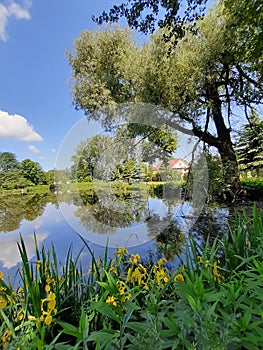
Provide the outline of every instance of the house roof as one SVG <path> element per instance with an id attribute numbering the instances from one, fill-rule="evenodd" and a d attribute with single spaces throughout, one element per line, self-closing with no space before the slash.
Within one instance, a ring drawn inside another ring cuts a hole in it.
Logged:
<path id="1" fill-rule="evenodd" d="M 170 168 L 174 168 L 179 170 L 180 169 L 184 169 L 189 168 L 189 165 L 187 161 L 186 161 L 182 158 L 175 158 L 168 161 L 168 165 Z M 152 168 L 152 171 L 158 171 L 160 168 L 163 162 L 161 162 Z M 183 167 L 178 165 L 180 165 L 180 163 L 183 163 L 184 165 Z"/>

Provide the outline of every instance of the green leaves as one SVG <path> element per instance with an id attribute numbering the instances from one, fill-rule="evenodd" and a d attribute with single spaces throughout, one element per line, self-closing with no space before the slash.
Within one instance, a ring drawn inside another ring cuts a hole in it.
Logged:
<path id="1" fill-rule="evenodd" d="M 44 176 L 43 170 L 38 162 L 35 162 L 29 159 L 24 159 L 21 163 L 21 173 L 24 178 L 36 185 L 44 182 L 45 181 Z"/>
<path id="2" fill-rule="evenodd" d="M 235 31 L 236 42 L 236 46 L 238 58 L 247 63 L 249 62 L 261 75 L 262 80 L 262 56 L 263 28 L 262 1 L 257 1 L 249 0 L 244 3 L 243 1 L 231 0 L 223 0 L 224 10 L 229 17 L 230 21 L 231 31 Z"/>
<path id="3" fill-rule="evenodd" d="M 73 88 L 73 96 L 76 108 L 83 108 L 89 118 L 89 112 L 98 110 L 106 106 L 112 107 L 117 103 L 121 103 L 132 98 L 132 94 L 131 74 L 138 61 L 135 54 L 137 49 L 131 39 L 131 33 L 128 29 L 122 30 L 118 25 L 112 28 L 108 26 L 106 31 L 101 30 L 97 31 L 83 31 L 75 43 L 75 49 L 76 55 L 68 54 L 70 64 L 73 70 L 73 77 L 75 81 Z"/>
<path id="4" fill-rule="evenodd" d="M 263 264 L 261 251 L 255 251 L 261 247 L 263 215 L 254 206 L 252 219 L 244 214 L 238 216 L 230 234 L 231 241 L 220 242 L 216 240 L 212 246 L 208 242 L 202 247 L 191 237 L 187 251 L 186 264 L 182 263 L 176 271 L 167 271 L 164 258 L 151 266 L 145 265 L 134 255 L 129 256 L 126 248 L 118 249 L 114 260 L 108 260 L 108 249 L 105 250 L 104 261 L 97 262 L 87 242 L 82 238 L 92 257 L 92 270 L 87 278 L 76 268 L 77 260 L 73 261 L 70 249 L 60 277 L 54 246 L 51 253 L 39 248 L 35 239 L 37 262 L 29 262 L 24 242 L 21 236 L 19 247 L 23 265 L 21 275 L 24 288 L 17 293 L 0 278 L 0 293 L 2 297 L 0 325 L 1 334 L 5 335 L 10 348 L 23 348 L 44 350 L 61 349 L 104 349 L 113 350 L 138 349 L 138 343 L 141 350 L 154 349 L 188 349 L 221 350 L 246 348 L 251 349 L 260 349 L 263 339 L 263 293 Z M 46 284 L 56 296 L 58 312 L 52 314 L 53 319 L 51 324 L 47 325 L 41 319 L 42 306 L 41 299 L 47 295 Z M 140 282 L 132 275 L 139 266 L 145 277 Z M 250 240 L 250 246 L 245 245 L 242 235 L 243 227 Z M 218 274 L 227 276 L 218 282 Z M 162 271 L 164 278 L 159 278 Z M 237 253 L 242 248 L 244 252 Z M 226 250 L 227 245 L 232 246 Z M 221 262 L 218 261 L 219 253 Z"/>
<path id="5" fill-rule="evenodd" d="M 257 113 L 253 110 L 250 116 L 250 123 L 243 126 L 240 133 L 236 146 L 237 155 L 239 162 L 240 169 L 246 172 L 250 171 L 258 176 L 260 174 L 260 170 L 263 166 L 263 121 L 258 117 Z"/>
<path id="6" fill-rule="evenodd" d="M 0 169 L 1 173 L 3 171 L 18 170 L 20 166 L 20 165 L 16 158 L 16 155 L 10 152 L 0 152 Z"/>

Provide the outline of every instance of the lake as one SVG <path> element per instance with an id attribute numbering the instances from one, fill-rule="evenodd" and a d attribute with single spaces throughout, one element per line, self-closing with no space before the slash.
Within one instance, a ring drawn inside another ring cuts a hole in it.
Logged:
<path id="1" fill-rule="evenodd" d="M 165 254 L 169 260 L 175 264 L 179 261 L 178 256 L 183 255 L 183 248 L 188 236 L 193 234 L 201 243 L 209 235 L 212 239 L 220 234 L 225 227 L 229 213 L 229 207 L 209 207 L 203 203 L 195 203 L 183 200 L 181 189 L 174 187 L 157 186 L 151 188 L 139 185 L 125 186 L 120 188 L 98 187 L 84 191 L 74 191 L 67 189 L 40 194 L 30 193 L 23 195 L 10 195 L 1 197 L 0 210 L 0 270 L 6 275 L 14 276 L 20 263 L 20 257 L 17 246 L 21 233 L 25 242 L 29 258 L 33 259 L 35 254 L 34 237 L 34 231 L 40 248 L 43 243 L 48 250 L 54 242 L 59 262 L 64 263 L 70 245 L 75 256 L 80 251 L 84 244 L 80 237 L 87 241 L 95 255 L 103 257 L 106 245 L 109 247 L 109 255 L 113 256 L 116 251 L 116 247 L 127 247 L 130 253 L 139 253 L 143 258 L 150 254 Z M 89 268 L 91 259 L 88 250 L 84 249 L 80 256 L 83 266 Z"/>

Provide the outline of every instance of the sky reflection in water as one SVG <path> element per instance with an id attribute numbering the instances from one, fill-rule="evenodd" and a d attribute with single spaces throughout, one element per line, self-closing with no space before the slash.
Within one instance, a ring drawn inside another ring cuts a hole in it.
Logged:
<path id="1" fill-rule="evenodd" d="M 159 198 L 144 195 L 139 198 L 137 193 L 133 193 L 126 202 L 129 206 L 120 207 L 120 212 L 112 211 L 101 198 L 95 198 L 90 196 L 82 197 L 82 203 L 71 196 L 59 204 L 54 194 L 15 196 L 5 197 L 0 208 L 0 270 L 7 274 L 14 274 L 20 262 L 20 257 L 17 246 L 21 232 L 25 241 L 29 259 L 33 258 L 35 253 L 34 240 L 34 231 L 40 248 L 43 243 L 46 249 L 50 248 L 53 241 L 56 250 L 58 261 L 63 264 L 70 245 L 72 245 L 73 255 L 78 253 L 84 245 L 78 234 L 88 241 L 91 249 L 98 256 L 103 256 L 106 244 L 110 247 L 108 255 L 112 256 L 116 251 L 116 247 L 128 247 L 130 253 L 138 253 L 144 257 L 149 249 L 153 249 L 156 241 L 163 242 L 167 239 L 177 241 L 181 244 L 182 238 L 196 220 L 194 210 L 188 202 L 179 202 L 171 199 L 165 202 Z M 91 259 L 88 250 L 84 249 L 81 256 L 84 266 L 87 265 L 87 270 Z M 182 229 L 183 233 L 176 228 Z"/>

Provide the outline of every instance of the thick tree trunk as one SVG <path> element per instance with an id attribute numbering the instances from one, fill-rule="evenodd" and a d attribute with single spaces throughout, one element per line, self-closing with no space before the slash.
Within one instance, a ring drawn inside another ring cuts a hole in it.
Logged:
<path id="1" fill-rule="evenodd" d="M 223 168 L 223 172 L 227 189 L 226 193 L 229 200 L 234 200 L 238 197 L 243 193 L 238 171 L 238 165 L 235 152 L 231 141 L 229 136 L 229 140 L 224 140 L 219 142 L 218 149 L 222 162 Z"/>
<path id="2" fill-rule="evenodd" d="M 215 125 L 217 132 L 217 148 L 221 157 L 227 190 L 228 196 L 234 200 L 241 192 L 242 188 L 238 172 L 238 165 L 236 155 L 231 139 L 230 132 L 231 130 L 226 126 L 224 118 L 222 112 L 222 104 L 216 83 L 212 83 L 208 85 L 207 93 L 207 97 L 211 104 L 212 115 Z"/>
<path id="3" fill-rule="evenodd" d="M 170 122 L 169 125 L 174 128 L 186 134 L 191 134 L 192 133 L 202 141 L 211 146 L 217 148 L 221 158 L 222 162 L 225 181 L 225 186 L 227 197 L 227 199 L 232 201 L 244 194 L 244 192 L 240 181 L 238 169 L 238 165 L 235 151 L 232 143 L 230 134 L 231 130 L 226 126 L 222 111 L 222 104 L 218 90 L 218 86 L 222 86 L 215 83 L 209 82 L 207 84 L 206 99 L 206 103 L 208 110 L 208 114 L 207 127 L 210 117 L 213 121 L 217 132 L 217 136 L 212 134 L 206 129 L 204 130 L 190 118 L 185 120 L 192 122 L 193 128 L 191 131 L 181 126 L 178 126 L 176 122 Z"/>
<path id="4" fill-rule="evenodd" d="M 225 179 L 225 181 L 228 197 L 233 200 L 241 193 L 242 188 L 238 172 L 238 165 L 235 151 L 231 140 L 230 133 L 230 129 L 226 126 L 224 118 L 222 112 L 222 103 L 219 95 L 218 88 L 216 84 L 211 83 L 208 87 L 207 94 L 208 99 L 211 103 L 212 115 L 215 125 L 217 132 L 217 148 L 221 157 Z"/>
<path id="5" fill-rule="evenodd" d="M 206 130 L 204 131 L 199 128 L 193 128 L 193 133 L 209 145 L 217 148 L 221 158 L 222 162 L 227 196 L 229 200 L 235 200 L 242 192 L 242 186 L 239 178 L 238 169 L 238 165 L 236 156 L 234 148 L 231 139 L 230 134 L 230 130 L 225 124 L 224 118 L 222 113 L 222 109 L 220 97 L 218 92 L 217 85 L 210 83 L 207 89 L 207 99 L 211 108 L 212 116 L 217 132 L 217 137 L 212 135 Z"/>
<path id="6" fill-rule="evenodd" d="M 215 137 L 209 133 L 196 128 L 193 129 L 194 134 L 205 142 L 209 145 L 217 148 L 221 158 L 223 169 L 227 199 L 233 201 L 243 193 L 238 171 L 238 165 L 236 156 L 232 142 L 230 136 L 230 132 L 227 128 L 224 133 L 218 132 L 218 137 Z"/>

